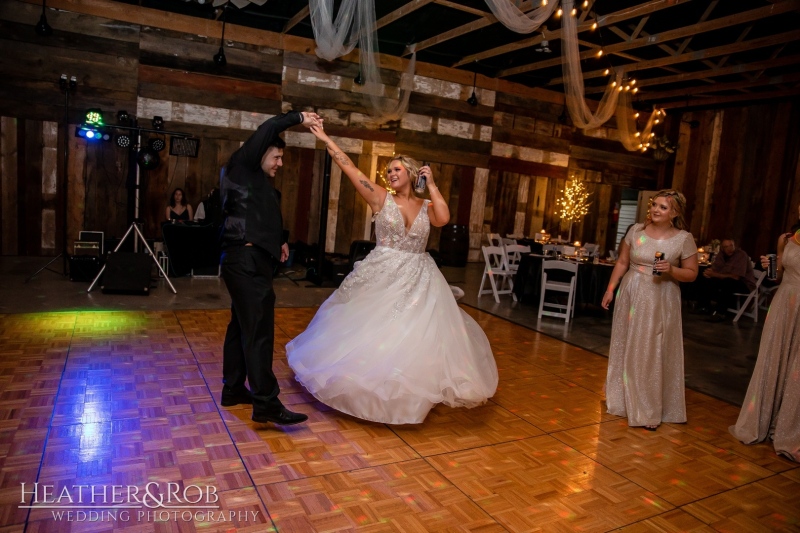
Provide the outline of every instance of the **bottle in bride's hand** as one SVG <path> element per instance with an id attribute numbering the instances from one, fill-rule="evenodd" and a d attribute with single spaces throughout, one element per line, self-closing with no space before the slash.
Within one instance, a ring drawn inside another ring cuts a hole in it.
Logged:
<path id="1" fill-rule="evenodd" d="M 426 187 L 426 177 L 419 172 L 414 188 L 415 192 L 419 194 L 424 194 Z M 423 161 L 420 168 L 428 165 L 428 163 Z"/>

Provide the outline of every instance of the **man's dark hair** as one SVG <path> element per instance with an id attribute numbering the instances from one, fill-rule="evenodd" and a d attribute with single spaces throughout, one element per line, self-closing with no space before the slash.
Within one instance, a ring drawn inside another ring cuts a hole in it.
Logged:
<path id="1" fill-rule="evenodd" d="M 286 145 L 286 143 L 282 138 L 278 137 L 276 137 L 269 145 L 267 148 L 268 151 L 270 147 L 274 147 L 280 149 L 285 149 Z"/>

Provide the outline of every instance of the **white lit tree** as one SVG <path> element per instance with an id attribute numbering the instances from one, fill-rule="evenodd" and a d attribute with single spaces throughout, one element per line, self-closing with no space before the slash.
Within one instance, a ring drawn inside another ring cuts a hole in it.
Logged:
<path id="1" fill-rule="evenodd" d="M 588 202 L 590 194 L 583 183 L 573 177 L 572 181 L 567 184 L 566 188 L 562 191 L 563 195 L 555 202 L 559 210 L 558 214 L 563 222 L 569 222 L 569 232 L 568 241 L 571 242 L 571 235 L 573 223 L 580 222 L 587 213 L 590 202 Z"/>

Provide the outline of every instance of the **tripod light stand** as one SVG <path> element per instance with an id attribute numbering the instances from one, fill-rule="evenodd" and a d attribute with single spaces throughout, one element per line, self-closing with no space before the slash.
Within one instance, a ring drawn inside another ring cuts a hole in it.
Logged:
<path id="1" fill-rule="evenodd" d="M 44 270 L 49 270 L 56 273 L 58 272 L 50 269 L 49 266 L 60 258 L 63 260 L 63 270 L 59 273 L 65 276 L 68 274 L 67 233 L 67 198 L 68 190 L 67 183 L 68 179 L 69 129 L 69 94 L 75 92 L 77 87 L 77 77 L 65 74 L 61 74 L 59 81 L 60 90 L 64 93 L 64 110 L 63 133 L 64 150 L 63 154 L 63 171 L 61 183 L 62 197 L 62 243 L 61 252 L 25 280 L 25 284 Z"/>

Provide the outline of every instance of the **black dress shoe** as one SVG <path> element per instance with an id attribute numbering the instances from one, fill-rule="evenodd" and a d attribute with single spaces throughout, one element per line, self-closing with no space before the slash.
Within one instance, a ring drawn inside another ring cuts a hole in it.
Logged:
<path id="1" fill-rule="evenodd" d="M 282 406 L 279 411 L 266 413 L 258 413 L 254 412 L 252 416 L 252 421 L 259 423 L 267 423 L 271 422 L 278 425 L 291 425 L 304 422 L 308 419 L 307 415 L 290 411 Z"/>
<path id="2" fill-rule="evenodd" d="M 220 404 L 224 407 L 229 407 L 241 404 L 253 404 L 252 394 L 249 390 L 245 389 L 233 392 L 229 392 L 223 389 L 221 396 L 221 400 Z"/>

